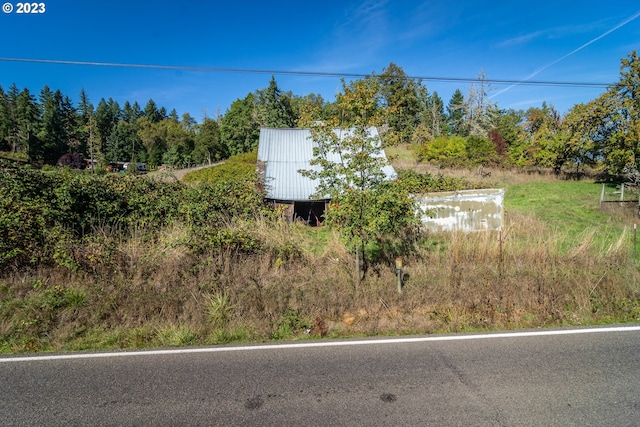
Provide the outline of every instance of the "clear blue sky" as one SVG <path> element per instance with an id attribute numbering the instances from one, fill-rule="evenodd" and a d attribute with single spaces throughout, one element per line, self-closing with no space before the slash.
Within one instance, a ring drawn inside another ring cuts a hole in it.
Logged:
<path id="1" fill-rule="evenodd" d="M 24 62 L 0 60 L 0 84 L 6 91 L 12 82 L 37 94 L 44 85 L 60 90 L 76 102 L 83 87 L 94 105 L 102 98 L 111 97 L 120 103 L 138 101 L 142 108 L 151 97 L 159 106 L 190 114 L 199 121 L 206 115 L 224 114 L 233 101 L 268 85 L 271 73 L 209 71 L 205 68 L 360 74 L 380 73 L 391 61 L 402 67 L 409 76 L 460 78 L 476 78 L 483 69 L 487 79 L 563 82 L 612 83 L 619 79 L 620 59 L 640 46 L 640 2 L 634 1 L 536 1 L 442 0 L 423 1 L 393 0 L 352 1 L 344 0 L 247 1 L 161 0 L 44 0 L 44 14 L 16 14 L 18 2 L 11 0 L 13 13 L 0 13 L 1 58 L 193 67 L 197 69 L 162 69 Z M 600 88 L 511 85 L 492 83 L 490 95 L 500 108 L 524 109 L 547 102 L 563 113 L 577 103 L 590 101 L 605 90 Z M 340 78 L 309 75 L 274 75 L 280 87 L 297 95 L 319 93 L 328 101 L 341 89 Z M 437 91 L 446 104 L 457 87 L 466 95 L 470 82 L 424 81 L 429 91 Z"/>

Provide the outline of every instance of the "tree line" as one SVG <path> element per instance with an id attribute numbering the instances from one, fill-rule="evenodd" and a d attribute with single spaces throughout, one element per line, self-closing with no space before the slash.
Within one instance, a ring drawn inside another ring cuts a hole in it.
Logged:
<path id="1" fill-rule="evenodd" d="M 371 116 L 379 117 L 384 145 L 412 144 L 422 160 L 453 166 L 497 165 L 552 168 L 558 172 L 565 167 L 576 168 L 597 167 L 611 173 L 634 173 L 638 171 L 637 159 L 640 155 L 640 68 L 637 52 L 633 50 L 620 64 L 620 79 L 595 100 L 573 106 L 564 116 L 547 103 L 524 110 L 502 109 L 490 98 L 491 88 L 482 72 L 464 95 L 458 88 L 446 105 L 437 92 L 430 92 L 420 80 L 410 78 L 401 67 L 394 63 L 360 80 L 376 80 L 367 97 L 360 96 L 358 108 Z M 0 151 L 12 152 L 34 164 L 55 164 L 75 153 L 103 165 L 119 161 L 133 161 L 176 166 L 210 163 L 237 154 L 254 150 L 257 146 L 261 127 L 309 127 L 321 120 L 348 127 L 355 119 L 340 107 L 355 95 L 349 89 L 357 86 L 358 80 L 343 84 L 343 88 L 334 101 L 325 101 L 320 94 L 297 95 L 281 90 L 273 76 L 267 87 L 249 93 L 233 102 L 224 114 L 213 118 L 205 117 L 199 124 L 188 112 L 179 117 L 174 108 L 169 112 L 150 99 L 143 109 L 137 102 L 120 104 L 112 99 L 101 99 L 95 107 L 83 89 L 76 105 L 64 94 L 45 85 L 37 97 L 26 88 L 20 89 L 14 84 L 5 91 L 0 85 Z"/>

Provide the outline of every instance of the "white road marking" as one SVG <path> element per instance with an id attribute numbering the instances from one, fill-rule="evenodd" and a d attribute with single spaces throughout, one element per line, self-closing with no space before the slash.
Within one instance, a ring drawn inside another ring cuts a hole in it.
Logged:
<path id="1" fill-rule="evenodd" d="M 291 349 L 327 347 L 340 347 L 364 345 L 376 345 L 449 341 L 457 341 L 487 339 L 511 338 L 584 334 L 593 333 L 626 332 L 640 331 L 640 326 L 618 326 L 611 327 L 532 331 L 462 335 L 442 335 L 436 336 L 395 338 L 358 340 L 326 341 L 257 345 L 208 347 L 200 348 L 183 348 L 156 350 L 151 350 L 87 353 L 60 354 L 0 357 L 0 363 L 49 361 L 79 359 L 87 359 L 121 357 L 171 355 L 202 353 L 216 353 L 242 351 L 282 350 Z"/>

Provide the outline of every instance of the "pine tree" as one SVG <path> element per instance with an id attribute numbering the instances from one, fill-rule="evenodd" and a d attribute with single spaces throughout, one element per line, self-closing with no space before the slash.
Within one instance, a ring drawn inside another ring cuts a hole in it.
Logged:
<path id="1" fill-rule="evenodd" d="M 40 105 L 42 110 L 38 138 L 40 143 L 37 151 L 33 146 L 29 156 L 36 160 L 41 161 L 47 164 L 55 164 L 60 157 L 67 151 L 68 138 L 66 134 L 65 123 L 65 113 L 63 110 L 63 97 L 60 91 L 52 92 L 47 85 L 40 91 Z"/>
<path id="2" fill-rule="evenodd" d="M 463 136 L 465 135 L 464 126 L 465 128 L 465 110 L 466 110 L 464 97 L 462 93 L 459 89 L 456 89 L 452 96 L 452 97 L 447 106 L 448 120 L 450 131 L 452 135 Z"/>
<path id="3" fill-rule="evenodd" d="M 22 146 L 19 128 L 18 117 L 18 102 L 19 90 L 14 82 L 10 87 L 6 95 L 8 108 L 9 125 L 7 137 L 5 137 L 12 153 L 14 154 L 18 153 L 27 154 L 27 150 L 28 146 Z"/>
<path id="4" fill-rule="evenodd" d="M 285 128 L 290 128 L 295 126 L 297 119 L 291 104 L 291 95 L 283 93 L 278 86 L 274 77 L 272 75 L 268 88 L 256 91 L 255 104 L 255 119 L 260 127 Z"/>
<path id="5" fill-rule="evenodd" d="M 111 152 L 116 152 L 119 150 L 111 148 L 111 135 L 121 118 L 121 112 L 118 103 L 110 98 L 107 102 L 102 97 L 96 108 L 95 115 L 96 127 L 101 140 L 99 141 L 105 156 L 106 161 L 124 161 L 118 158 L 111 160 L 111 157 L 106 153 Z"/>
<path id="6" fill-rule="evenodd" d="M 9 104 L 9 100 L 1 85 L 0 88 L 0 150 L 8 150 L 11 148 L 10 143 L 11 129 L 12 125 L 11 114 L 11 110 L 12 106 Z"/>
<path id="7" fill-rule="evenodd" d="M 80 93 L 80 100 L 77 108 L 76 121 L 76 129 L 75 134 L 80 144 L 79 151 L 90 157 L 90 152 L 89 145 L 92 143 L 89 141 L 90 135 L 90 122 L 92 118 L 95 123 L 94 108 L 89 99 L 84 89 L 82 89 Z"/>
<path id="8" fill-rule="evenodd" d="M 437 92 L 432 92 L 434 93 L 427 97 L 426 108 L 422 115 L 427 116 L 427 122 L 434 137 L 438 137 L 447 133 L 448 129 L 447 118 L 444 111 L 444 105 L 443 101 L 439 96 Z"/>
<path id="9" fill-rule="evenodd" d="M 136 118 L 133 116 L 133 112 L 132 107 L 128 100 L 124 102 L 122 109 L 122 120 L 127 121 L 125 122 L 131 123 L 135 122 Z"/>

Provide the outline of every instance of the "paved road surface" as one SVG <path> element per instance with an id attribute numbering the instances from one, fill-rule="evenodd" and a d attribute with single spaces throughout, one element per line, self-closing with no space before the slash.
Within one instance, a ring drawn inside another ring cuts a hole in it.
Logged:
<path id="1" fill-rule="evenodd" d="M 619 327 L 552 331 L 553 335 L 503 334 L 412 337 L 332 342 L 319 341 L 261 346 L 235 346 L 108 354 L 48 355 L 44 358 L 22 357 L 0 357 L 0 424 L 4 426 L 135 425 L 239 425 L 250 426 L 319 425 L 370 426 L 384 425 L 481 426 L 640 426 L 640 326 Z"/>

